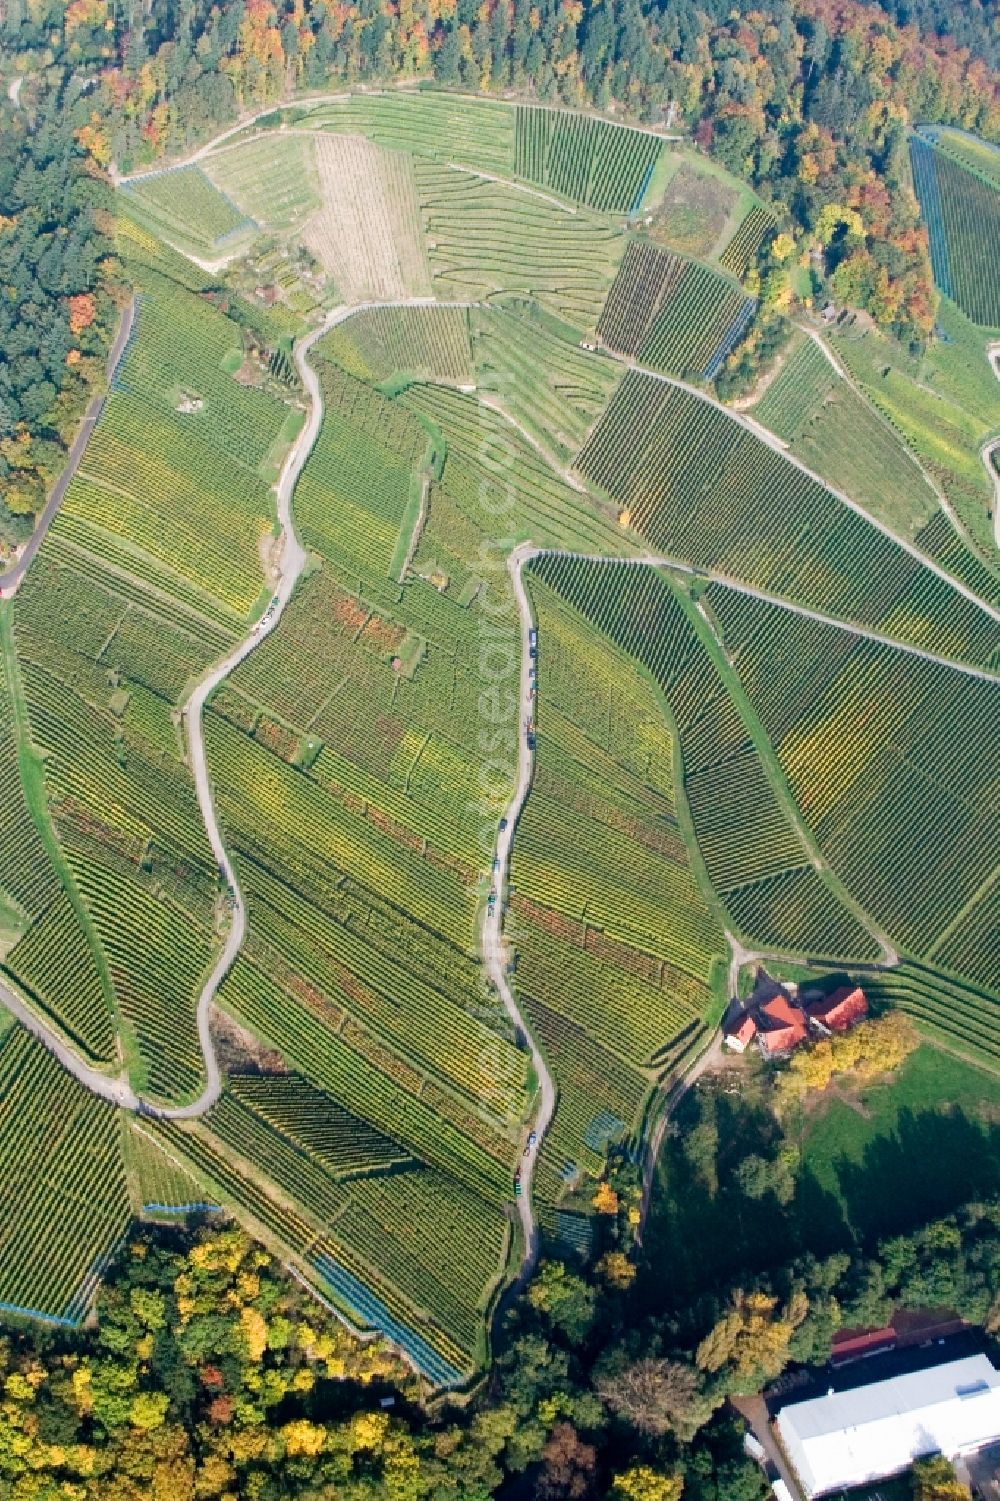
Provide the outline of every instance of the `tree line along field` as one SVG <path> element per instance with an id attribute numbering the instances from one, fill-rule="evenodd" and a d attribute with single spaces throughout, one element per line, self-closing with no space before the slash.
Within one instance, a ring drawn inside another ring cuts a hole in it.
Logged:
<path id="1" fill-rule="evenodd" d="M 972 165 L 968 147 L 960 154 L 953 149 L 940 149 L 922 134 L 914 134 L 909 141 L 914 184 L 928 231 L 934 276 L 939 289 L 954 301 L 975 323 L 989 327 L 1000 327 L 1000 183 L 996 175 Z"/>
<path id="2" fill-rule="evenodd" d="M 642 372 L 629 370 L 575 464 L 580 475 L 627 511 L 631 524 L 653 547 L 680 562 L 720 573 L 839 618 L 959 660 L 989 665 L 997 649 L 997 628 L 991 615 L 850 507 L 722 409 L 711 405 L 692 392 Z"/>
<path id="3" fill-rule="evenodd" d="M 706 266 L 637 239 L 630 242 L 597 324 L 598 339 L 608 348 L 640 364 L 677 375 L 711 381 L 745 330 L 756 305 L 735 283 Z"/>

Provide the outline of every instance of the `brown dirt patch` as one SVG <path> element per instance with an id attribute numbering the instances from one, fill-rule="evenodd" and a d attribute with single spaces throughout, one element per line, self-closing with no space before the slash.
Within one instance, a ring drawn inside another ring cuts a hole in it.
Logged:
<path id="1" fill-rule="evenodd" d="M 663 197 L 653 213 L 649 231 L 651 237 L 670 247 L 690 254 L 703 256 L 709 254 L 723 230 L 736 199 L 735 190 L 717 178 L 699 172 L 691 165 L 683 163 L 668 184 Z"/>

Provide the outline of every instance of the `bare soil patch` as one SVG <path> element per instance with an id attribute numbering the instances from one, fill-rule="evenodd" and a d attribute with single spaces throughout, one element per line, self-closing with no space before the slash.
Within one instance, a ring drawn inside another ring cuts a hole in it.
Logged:
<path id="1" fill-rule="evenodd" d="M 303 238 L 310 251 L 332 277 L 345 300 L 355 302 L 429 295 L 431 290 L 411 158 L 401 153 L 386 151 L 361 136 L 320 135 L 314 140 L 323 205 L 306 226 Z"/>
<path id="2" fill-rule="evenodd" d="M 736 197 L 734 189 L 719 179 L 696 171 L 685 162 L 679 168 L 668 184 L 663 197 L 653 214 L 649 232 L 653 238 L 670 247 L 694 255 L 704 256 L 710 253 L 725 226 Z"/>

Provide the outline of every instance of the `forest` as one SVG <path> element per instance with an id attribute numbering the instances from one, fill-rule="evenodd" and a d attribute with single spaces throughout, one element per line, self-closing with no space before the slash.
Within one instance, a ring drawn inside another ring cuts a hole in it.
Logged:
<path id="1" fill-rule="evenodd" d="M 0 1493 L 12 1501 L 87 1501 L 113 1495 L 123 1501 L 301 1497 L 316 1501 L 472 1501 L 534 1495 L 545 1501 L 762 1501 L 769 1491 L 761 1471 L 742 1453 L 742 1425 L 725 1398 L 755 1391 L 790 1365 L 827 1360 L 838 1326 L 881 1326 L 902 1309 L 946 1308 L 975 1325 L 1000 1332 L 1000 1203 L 994 1142 L 972 1118 L 929 1115 L 901 1123 L 900 1151 L 923 1150 L 925 1161 L 962 1160 L 963 1171 L 921 1207 L 943 1211 L 870 1235 L 818 1236 L 815 1191 L 791 1141 L 751 1104 L 711 1087 L 696 1091 L 668 1143 L 660 1174 L 664 1185 L 641 1248 L 634 1241 L 637 1169 L 620 1158 L 597 1191 L 602 1244 L 592 1265 L 544 1259 L 527 1290 L 497 1322 L 492 1376 L 467 1399 L 441 1398 L 428 1409 L 408 1368 L 380 1343 L 358 1343 L 263 1247 L 227 1224 L 136 1228 L 107 1277 L 91 1325 L 78 1332 L 10 1328 L 0 1343 Z M 923 1500 L 964 1494 L 954 1489 L 917 1469 L 913 1494 Z M 717 1217 L 740 1230 L 727 1238 L 710 1235 Z M 716 1255 L 690 1254 L 711 1244 Z"/>

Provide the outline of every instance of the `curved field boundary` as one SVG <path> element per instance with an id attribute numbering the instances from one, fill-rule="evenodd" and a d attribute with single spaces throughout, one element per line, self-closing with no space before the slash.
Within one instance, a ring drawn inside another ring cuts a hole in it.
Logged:
<path id="1" fill-rule="evenodd" d="M 233 917 L 226 944 L 198 1001 L 198 1031 L 206 1066 L 206 1085 L 198 1099 L 181 1107 L 162 1107 L 140 1100 L 125 1077 L 114 1078 L 86 1064 L 57 1031 L 6 986 L 0 985 L 0 1000 L 88 1090 L 126 1109 L 166 1120 L 190 1120 L 205 1114 L 222 1094 L 221 1074 L 210 1031 L 210 1012 L 217 990 L 242 946 L 246 928 L 245 903 L 218 824 L 209 781 L 202 725 L 203 709 L 212 693 L 276 626 L 304 568 L 307 556 L 295 533 L 292 506 L 293 489 L 319 433 L 324 411 L 319 380 L 307 357 L 312 346 L 334 326 L 379 304 L 339 308 L 295 346 L 295 360 L 310 400 L 310 416 L 287 458 L 277 485 L 278 514 L 284 540 L 280 583 L 262 622 L 197 687 L 183 710 L 192 768 L 207 835 L 229 887 Z M 497 836 L 498 901 L 485 918 L 479 944 L 487 972 L 516 1028 L 529 1049 L 539 1080 L 539 1101 L 533 1126 L 540 1141 L 549 1127 L 556 1106 L 556 1088 L 543 1055 L 524 1020 L 507 980 L 507 955 L 503 935 L 512 843 L 533 777 L 534 753 L 520 734 L 516 788 L 508 808 L 506 828 Z M 525 542 L 508 559 L 522 630 L 521 713 L 525 729 L 531 716 L 528 636 L 534 620 L 521 573 L 526 562 L 558 549 L 542 549 Z M 995 680 L 997 674 L 942 659 L 936 655 L 824 615 L 720 576 L 717 581 L 804 615 L 966 673 Z M 522 1164 L 523 1193 L 518 1204 L 524 1238 L 524 1255 L 518 1281 L 526 1280 L 536 1264 L 539 1243 L 531 1192 L 536 1154 L 531 1153 Z M 665 567 L 705 578 L 705 571 L 660 554 L 645 553 L 628 560 L 637 566 Z M 715 406 L 721 405 L 685 383 L 647 372 L 684 388 Z M 399 306 L 434 305 L 435 299 L 410 299 Z M 622 558 L 600 556 L 589 560 L 622 562 Z M 864 509 L 841 497 L 868 519 Z M 969 590 L 961 591 L 987 609 Z"/>
<path id="2" fill-rule="evenodd" d="M 86 1063 L 55 1026 L 33 1009 L 18 993 L 0 981 L 0 1002 L 87 1090 L 113 1104 L 137 1114 L 170 1121 L 194 1120 L 206 1114 L 222 1095 L 223 1081 L 210 1026 L 211 1008 L 219 988 L 242 947 L 246 931 L 246 903 L 219 828 L 208 771 L 202 722 L 205 705 L 212 694 L 276 627 L 304 569 L 308 557 L 295 532 L 291 503 L 295 485 L 317 438 L 323 419 L 323 401 L 318 378 L 307 357 L 312 346 L 336 325 L 381 304 L 339 307 L 295 346 L 295 360 L 310 400 L 309 418 L 288 455 L 277 485 L 277 510 L 283 538 L 280 581 L 265 616 L 244 640 L 198 684 L 183 711 L 192 773 L 209 842 L 229 890 L 232 918 L 225 945 L 199 998 L 197 1012 L 199 1042 L 205 1060 L 206 1084 L 196 1100 L 177 1107 L 160 1106 L 140 1098 L 124 1075 L 114 1077 Z M 531 1038 L 506 979 L 506 954 L 501 937 L 502 903 L 484 927 L 480 943 L 486 967 L 520 1035 L 527 1040 L 539 1081 L 540 1105 L 533 1124 L 540 1140 L 548 1126 L 555 1106 L 555 1086 L 540 1050 Z M 534 1153 L 525 1160 L 522 1174 L 525 1190 L 518 1202 L 525 1249 L 519 1280 L 527 1280 L 537 1262 L 539 1238 L 530 1198 Z M 514 824 L 529 789 L 532 761 L 523 745 L 516 790 L 506 833 L 499 836 L 498 853 L 506 876 Z M 530 703 L 527 641 L 530 613 L 522 613 L 524 640 L 521 689 L 525 706 Z M 434 306 L 434 299 L 410 299 L 395 306 Z M 518 574 L 516 585 L 529 611 Z"/>

